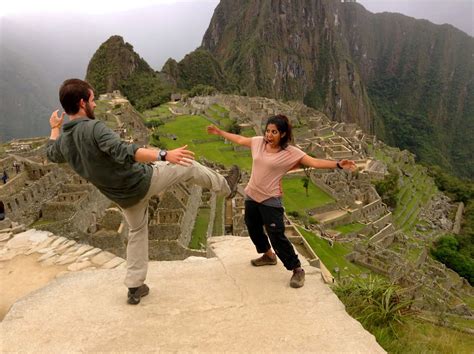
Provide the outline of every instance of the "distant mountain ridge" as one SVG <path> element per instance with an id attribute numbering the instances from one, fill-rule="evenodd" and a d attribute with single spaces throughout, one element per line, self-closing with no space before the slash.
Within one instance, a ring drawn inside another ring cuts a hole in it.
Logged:
<path id="1" fill-rule="evenodd" d="M 372 14 L 356 3 L 344 3 L 332 0 L 273 1 L 241 0 L 221 0 L 215 11 L 209 27 L 203 38 L 202 47 L 213 54 L 227 75 L 235 79 L 238 85 L 250 95 L 260 95 L 284 99 L 298 99 L 313 107 L 324 110 L 333 119 L 355 122 L 390 143 L 415 152 L 422 161 L 438 164 L 461 176 L 474 178 L 474 164 L 472 156 L 474 139 L 470 138 L 474 131 L 474 65 L 471 57 L 474 52 L 474 39 L 449 25 L 435 25 L 425 20 L 418 20 L 398 14 Z"/>

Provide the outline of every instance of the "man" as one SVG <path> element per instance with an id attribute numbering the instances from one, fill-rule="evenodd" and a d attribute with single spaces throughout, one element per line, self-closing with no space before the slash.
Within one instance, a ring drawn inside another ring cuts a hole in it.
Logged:
<path id="1" fill-rule="evenodd" d="M 120 140 L 119 136 L 102 122 L 95 119 L 94 112 L 95 106 L 93 89 L 87 82 L 77 79 L 68 79 L 60 87 L 59 98 L 64 111 L 59 117 L 57 109 L 50 117 L 51 135 L 47 147 L 47 156 L 50 161 L 58 163 L 67 162 L 74 171 L 97 187 L 104 195 L 121 207 L 129 228 L 127 251 L 127 271 L 124 283 L 128 288 L 128 304 L 138 304 L 141 298 L 149 293 L 149 289 L 145 282 L 148 263 L 148 202 L 151 197 L 180 182 L 192 182 L 222 195 L 231 196 L 235 193 L 240 176 L 240 172 L 237 166 L 233 166 L 229 175 L 225 178 L 214 171 L 194 161 L 194 153 L 186 149 L 187 145 L 170 151 L 141 148 L 134 144 L 129 144 Z M 62 126 L 65 114 L 68 114 L 70 121 Z M 63 134 L 59 132 L 63 126 Z"/>

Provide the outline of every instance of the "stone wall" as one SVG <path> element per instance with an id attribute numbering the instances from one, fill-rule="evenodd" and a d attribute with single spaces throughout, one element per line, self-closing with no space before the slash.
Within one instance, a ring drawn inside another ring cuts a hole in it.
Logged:
<path id="1" fill-rule="evenodd" d="M 150 259 L 157 260 L 175 260 L 180 259 L 191 252 L 187 247 L 191 239 L 193 229 L 199 207 L 201 203 L 202 188 L 198 186 L 187 186 L 183 184 L 179 184 L 172 187 L 161 196 L 155 216 L 149 222 L 149 230 L 150 248 L 149 246 Z"/>
<path id="2" fill-rule="evenodd" d="M 82 194 L 74 193 L 63 193 L 54 201 L 48 202 L 44 204 L 43 218 L 46 222 L 35 227 L 55 233 L 65 235 L 73 239 L 88 242 L 90 234 L 91 228 L 93 229 L 97 223 L 97 218 L 101 218 L 104 215 L 105 211 L 112 203 L 93 186 L 89 185 L 90 190 L 85 190 Z"/>
<path id="3" fill-rule="evenodd" d="M 6 215 L 14 220 L 25 224 L 29 224 L 37 220 L 40 215 L 41 208 L 44 202 L 54 197 L 60 189 L 61 184 L 67 180 L 67 175 L 64 170 L 57 168 L 51 168 L 51 171 L 47 173 L 35 180 L 28 180 L 19 175 L 18 177 L 26 184 L 20 190 L 19 188 L 13 193 L 8 196 L 0 195 L 0 200 L 4 202 Z"/>

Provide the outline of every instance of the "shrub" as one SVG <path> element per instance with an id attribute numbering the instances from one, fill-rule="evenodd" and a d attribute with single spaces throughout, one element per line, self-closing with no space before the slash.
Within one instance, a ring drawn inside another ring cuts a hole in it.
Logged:
<path id="1" fill-rule="evenodd" d="M 431 250 L 431 253 L 434 258 L 443 263 L 448 267 L 457 272 L 461 276 L 468 280 L 471 285 L 474 285 L 474 261 L 470 258 L 459 252 L 459 242 L 453 235 L 446 235 L 441 237 L 435 242 L 434 246 Z"/>
<path id="2" fill-rule="evenodd" d="M 189 91 L 189 97 L 201 96 L 205 96 L 214 94 L 216 91 L 216 89 L 212 86 L 205 85 L 201 84 L 199 84 L 195 86 Z"/>

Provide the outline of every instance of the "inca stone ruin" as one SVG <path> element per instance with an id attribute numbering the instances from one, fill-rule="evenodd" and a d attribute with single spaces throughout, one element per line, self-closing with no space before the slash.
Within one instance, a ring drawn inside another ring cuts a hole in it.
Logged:
<path id="1" fill-rule="evenodd" d="M 298 103 L 283 103 L 267 98 L 216 95 L 204 97 L 182 98 L 180 102 L 170 107 L 170 117 L 186 114 L 206 116 L 206 110 L 213 104 L 223 106 L 240 126 L 253 128 L 256 134 L 261 134 L 264 119 L 273 114 L 285 114 L 292 120 L 295 130 L 296 145 L 314 157 L 328 159 L 351 159 L 356 161 L 358 172 L 315 170 L 309 171 L 310 181 L 333 198 L 334 202 L 310 210 L 307 215 L 316 221 L 305 226 L 331 244 L 338 242 L 351 244 L 352 250 L 347 259 L 371 272 L 383 275 L 405 288 L 419 310 L 430 312 L 440 311 L 439 299 L 443 299 L 443 312 L 471 318 L 472 312 L 462 299 L 473 294 L 472 287 L 461 277 L 429 257 L 429 250 L 424 242 L 413 242 L 402 230 L 396 227 L 391 210 L 383 202 L 373 185 L 373 181 L 382 180 L 388 172 L 387 164 L 374 156 L 374 148 L 384 148 L 390 158 L 405 167 L 398 172 L 408 174 L 414 163 L 414 156 L 408 152 L 387 148 L 373 136 L 366 134 L 355 125 L 330 121 L 325 115 Z M 125 256 L 127 228 L 119 207 L 108 200 L 93 186 L 79 177 L 66 166 L 48 163 L 44 150 L 46 138 L 13 140 L 0 156 L 0 171 L 6 171 L 9 177 L 7 183 L 0 185 L 0 206 L 4 211 L 4 220 L 0 221 L 0 238 L 4 242 L 27 229 L 43 230 L 48 235 L 60 235 L 67 238 L 58 243 L 68 252 L 50 252 L 49 263 L 54 264 L 77 263 L 71 256 L 85 245 L 106 253 L 100 260 L 84 257 L 76 268 L 101 266 L 117 257 L 116 266 L 121 265 Z M 151 260 L 180 260 L 192 256 L 213 256 L 204 243 L 199 249 L 188 247 L 199 210 L 205 208 L 209 210 L 209 226 L 205 237 L 226 234 L 245 237 L 247 233 L 243 219 L 243 187 L 233 200 L 223 201 L 210 192 L 195 186 L 180 184 L 153 199 L 149 208 L 149 252 Z M 100 97 L 96 115 L 116 131 L 123 140 L 143 145 L 147 145 L 149 133 L 140 115 L 118 91 Z M 417 230 L 429 230 L 432 237 L 442 230 L 456 230 L 460 225 L 449 216 L 458 208 L 442 195 L 437 194 L 421 207 L 420 215 L 405 215 L 403 221 L 416 224 Z M 335 281 L 331 273 L 319 259 L 295 226 L 301 221 L 287 215 L 287 234 L 300 252 L 308 258 L 309 263 L 321 269 L 322 275 L 327 282 Z M 359 231 L 343 234 L 333 229 L 352 223 L 363 224 Z M 222 172 L 226 168 L 212 162 L 201 161 Z M 426 233 L 414 232 L 420 241 L 429 240 Z M 218 234 L 212 227 L 220 214 Z M 292 172 L 297 176 L 304 177 L 305 173 L 301 170 Z M 249 176 L 245 174 L 241 186 L 245 186 Z M 51 244 L 56 239 L 47 239 Z"/>

